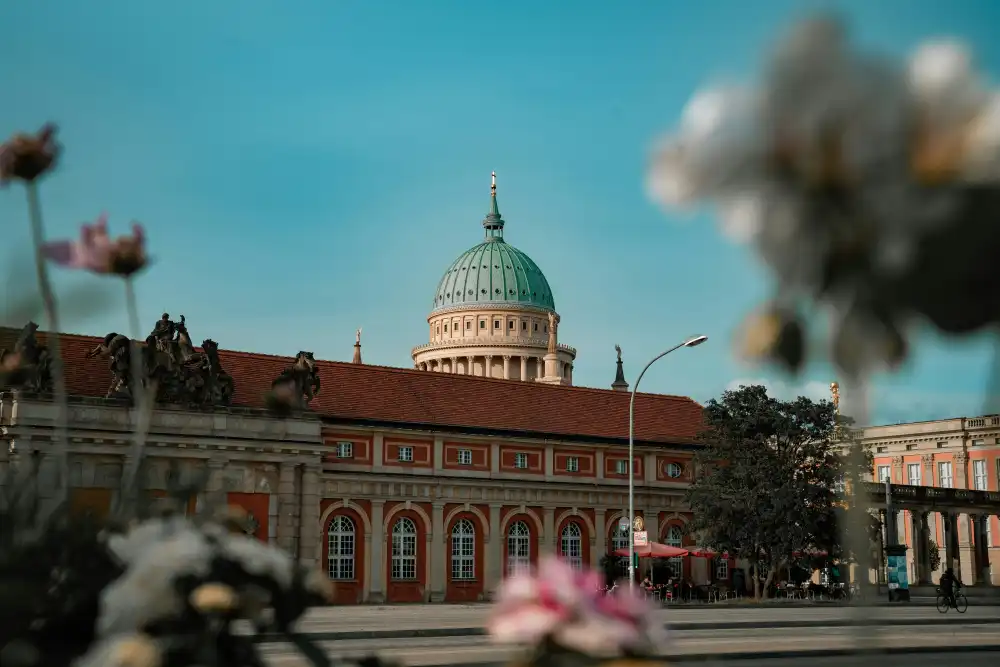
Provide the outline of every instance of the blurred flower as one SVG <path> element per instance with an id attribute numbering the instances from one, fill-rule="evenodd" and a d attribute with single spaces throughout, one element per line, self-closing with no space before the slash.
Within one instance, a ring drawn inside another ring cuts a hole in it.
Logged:
<path id="1" fill-rule="evenodd" d="M 42 251 L 47 258 L 64 267 L 84 270 L 99 274 L 108 274 L 129 277 L 143 268 L 146 264 L 143 229 L 138 223 L 133 223 L 131 236 L 122 236 L 112 240 L 107 230 L 107 215 L 101 215 L 94 225 L 84 224 L 81 229 L 81 237 L 79 241 L 59 241 L 43 244 Z"/>
<path id="2" fill-rule="evenodd" d="M 636 597 L 627 589 L 612 595 L 605 595 L 600 574 L 594 571 L 579 572 L 564 562 L 550 556 L 542 560 L 536 575 L 522 574 L 510 578 L 502 584 L 495 607 L 488 623 L 489 635 L 497 643 L 525 644 L 540 647 L 549 642 L 563 649 L 590 655 L 619 655 L 626 652 L 642 652 L 648 650 L 655 630 L 651 623 L 651 610 L 642 599 Z"/>
<path id="3" fill-rule="evenodd" d="M 820 18 L 798 24 L 777 46 L 757 87 L 716 87 L 697 92 L 683 112 L 678 131 L 657 147 L 647 176 L 650 195 L 670 210 L 708 201 L 716 206 L 724 232 L 740 241 L 750 243 L 776 276 L 784 300 L 805 298 L 841 313 L 834 325 L 835 360 L 849 376 L 868 371 L 870 363 L 898 364 L 906 350 L 903 323 L 923 315 L 948 332 L 966 332 L 1000 321 L 1000 300 L 979 303 L 971 297 L 1000 289 L 1000 277 L 987 277 L 987 290 L 976 262 L 968 258 L 929 290 L 911 289 L 944 262 L 954 266 L 954 239 L 978 239 L 964 244 L 985 262 L 1000 250 L 1000 231 L 995 224 L 1000 192 L 1000 94 L 986 88 L 963 44 L 954 41 L 923 44 L 905 64 L 853 49 L 840 22 Z M 756 338 L 769 331 L 771 348 L 780 337 L 775 322 L 756 321 Z M 856 328 L 849 336 L 836 330 L 841 323 Z M 758 356 L 772 356 L 761 347 Z"/>
<path id="4" fill-rule="evenodd" d="M 6 143 L 0 146 L 0 186 L 11 180 L 19 180 L 30 182 L 35 180 L 53 167 L 61 149 L 55 141 L 56 125 L 47 123 L 36 135 L 19 133 L 10 138 Z"/>
<path id="5" fill-rule="evenodd" d="M 753 361 L 777 362 L 791 372 L 795 372 L 799 370 L 805 358 L 805 334 L 803 326 L 797 314 L 789 310 L 771 304 L 749 316 L 740 328 L 737 340 L 738 354 L 741 358 Z"/>

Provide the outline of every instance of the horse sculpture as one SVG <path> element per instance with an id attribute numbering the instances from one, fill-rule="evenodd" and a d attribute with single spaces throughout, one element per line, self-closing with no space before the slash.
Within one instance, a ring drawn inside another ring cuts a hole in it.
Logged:
<path id="1" fill-rule="evenodd" d="M 207 338 L 202 344 L 203 351 L 198 351 L 192 346 L 183 315 L 179 323 L 173 323 L 165 313 L 144 343 L 134 343 L 140 347 L 139 361 L 142 365 L 139 375 L 144 387 L 156 384 L 156 402 L 195 406 L 230 405 L 234 392 L 233 378 L 222 369 L 216 342 Z M 134 397 L 133 360 L 128 337 L 111 332 L 87 357 L 108 357 L 112 380 L 107 395 L 109 397 Z"/>
<path id="2" fill-rule="evenodd" d="M 51 393 L 53 384 L 53 378 L 51 368 L 52 357 L 47 347 L 38 344 L 35 335 L 39 326 L 33 322 L 28 322 L 21 330 L 13 350 L 0 350 L 0 384 L 34 393 Z"/>
<path id="3" fill-rule="evenodd" d="M 297 355 L 292 365 L 284 370 L 272 383 L 272 395 L 278 394 L 287 409 L 306 409 L 319 392 L 321 387 L 319 371 L 312 352 L 300 351 Z"/>

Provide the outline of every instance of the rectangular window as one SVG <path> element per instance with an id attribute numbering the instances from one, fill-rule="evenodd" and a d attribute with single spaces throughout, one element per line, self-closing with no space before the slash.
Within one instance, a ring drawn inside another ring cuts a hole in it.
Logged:
<path id="1" fill-rule="evenodd" d="M 398 452 L 398 462 L 413 462 L 413 448 L 408 446 L 403 447 L 399 447 Z"/>
<path id="2" fill-rule="evenodd" d="M 983 439 L 975 439 L 971 441 L 971 446 L 977 447 L 979 446 L 983 446 L 985 442 Z"/>
<path id="3" fill-rule="evenodd" d="M 494 321 L 494 329 L 500 329 L 500 322 L 501 321 L 498 320 Z"/>
<path id="4" fill-rule="evenodd" d="M 579 472 L 579 457 L 568 457 L 566 463 L 566 471 L 574 473 Z"/>
<path id="5" fill-rule="evenodd" d="M 729 579 L 729 564 L 727 559 L 723 558 L 717 558 L 716 563 L 715 576 L 716 580 L 725 581 Z"/>
<path id="6" fill-rule="evenodd" d="M 452 533 L 452 579 L 468 581 L 475 579 L 475 537 L 474 528 L 470 521 L 463 519 L 456 523 Z"/>
<path id="7" fill-rule="evenodd" d="M 622 475 L 626 475 L 629 473 L 628 466 L 628 462 L 625 460 L 617 460 L 615 463 L 616 474 Z"/>
<path id="8" fill-rule="evenodd" d="M 953 484 L 953 473 L 952 464 L 949 462 L 943 462 L 938 464 L 938 470 L 939 486 L 946 488 L 952 488 Z"/>
<path id="9" fill-rule="evenodd" d="M 465 325 L 466 330 L 469 330 L 471 327 L 471 321 L 466 321 Z"/>
<path id="10" fill-rule="evenodd" d="M 480 321 L 480 329 L 485 329 L 486 327 L 486 323 L 483 319 L 483 321 Z"/>
<path id="11" fill-rule="evenodd" d="M 921 483 L 920 463 L 912 463 L 907 465 L 907 484 L 912 485 L 920 485 Z"/>
<path id="12" fill-rule="evenodd" d="M 448 333 L 448 325 L 447 322 L 444 326 L 444 332 Z"/>
<path id="13" fill-rule="evenodd" d="M 907 451 L 912 451 L 917 449 L 917 445 L 913 444 L 909 444 L 905 446 Z"/>
<path id="14" fill-rule="evenodd" d="M 888 447 L 884 446 L 880 446 L 876 447 L 876 452 L 879 453 L 883 453 L 887 452 Z"/>
<path id="15" fill-rule="evenodd" d="M 988 481 L 987 476 L 986 461 L 982 459 L 973 460 L 973 486 L 975 490 L 988 490 Z"/>
<path id="16" fill-rule="evenodd" d="M 946 442 L 937 442 L 937 447 L 938 449 L 942 449 L 946 448 L 948 443 Z"/>
<path id="17" fill-rule="evenodd" d="M 513 330 L 515 326 L 515 322 L 512 320 L 508 322 L 508 328 L 509 330 Z"/>
<path id="18" fill-rule="evenodd" d="M 538 323 L 534 323 L 534 329 L 533 329 L 536 333 L 538 330 Z"/>
<path id="19" fill-rule="evenodd" d="M 525 453 L 519 453 L 521 452 L 515 454 L 514 464 L 516 469 L 528 469 L 528 455 Z"/>
<path id="20" fill-rule="evenodd" d="M 523 321 L 521 323 L 521 330 L 523 331 L 527 330 L 527 322 Z"/>
<path id="21" fill-rule="evenodd" d="M 472 454 L 471 450 L 467 449 L 460 449 L 458 452 L 458 463 L 461 465 L 472 465 Z"/>
<path id="22" fill-rule="evenodd" d="M 339 441 L 337 444 L 337 458 L 346 459 L 353 458 L 353 443 L 349 441 Z"/>
<path id="23" fill-rule="evenodd" d="M 876 481 L 880 483 L 884 483 L 886 481 L 891 481 L 890 476 L 890 466 L 886 465 L 881 465 L 877 467 L 877 476 Z"/>

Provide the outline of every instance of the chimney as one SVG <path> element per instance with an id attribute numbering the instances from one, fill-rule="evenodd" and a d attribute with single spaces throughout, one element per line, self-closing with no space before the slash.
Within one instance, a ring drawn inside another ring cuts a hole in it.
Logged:
<path id="1" fill-rule="evenodd" d="M 614 381 L 611 386 L 612 390 L 617 391 L 627 391 L 629 386 L 624 377 L 623 365 L 620 346 L 616 344 L 615 347 L 617 355 L 617 361 L 616 376 Z"/>
<path id="2" fill-rule="evenodd" d="M 357 364 L 362 364 L 361 347 L 361 336 L 362 330 L 360 327 L 356 332 L 356 341 L 354 347 L 352 363 Z"/>

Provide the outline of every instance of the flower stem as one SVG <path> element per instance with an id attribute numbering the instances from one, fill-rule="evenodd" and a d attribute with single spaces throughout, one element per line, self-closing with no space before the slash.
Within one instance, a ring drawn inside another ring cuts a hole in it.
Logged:
<path id="1" fill-rule="evenodd" d="M 152 410 L 155 401 L 156 383 L 151 383 L 149 388 L 143 387 L 143 362 L 139 343 L 140 329 L 136 296 L 132 277 L 124 278 L 127 311 L 129 323 L 131 386 L 131 393 L 133 401 L 133 409 L 136 413 L 136 425 L 133 432 L 132 447 L 123 472 L 121 491 L 119 497 L 119 511 L 135 502 L 137 490 L 135 486 L 142 463 Z"/>
<path id="2" fill-rule="evenodd" d="M 46 260 L 42 250 L 45 236 L 43 220 L 37 186 L 33 180 L 25 183 L 27 195 L 28 209 L 35 255 L 37 278 L 48 322 L 47 344 L 51 354 L 51 371 L 53 379 L 54 398 L 57 408 L 54 444 L 52 454 L 56 461 L 59 478 L 56 487 L 56 500 L 60 504 L 68 499 L 69 493 L 68 410 L 68 398 L 61 354 L 60 331 L 56 299 L 48 273 Z"/>

